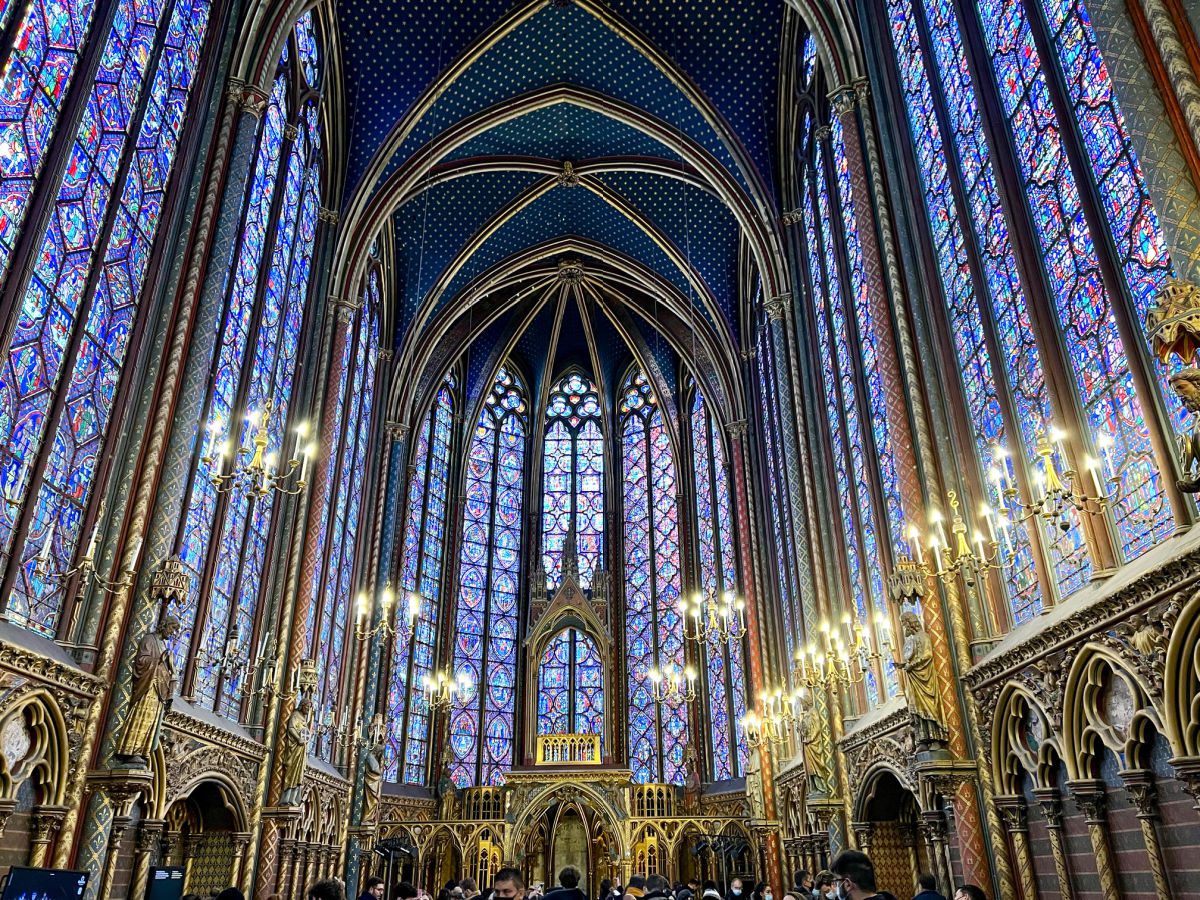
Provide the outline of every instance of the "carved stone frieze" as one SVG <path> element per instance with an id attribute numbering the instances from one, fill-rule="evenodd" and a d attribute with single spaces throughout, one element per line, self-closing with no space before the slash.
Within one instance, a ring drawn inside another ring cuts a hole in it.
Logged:
<path id="1" fill-rule="evenodd" d="M 166 800 L 168 805 L 208 774 L 219 774 L 237 787 L 245 804 L 249 805 L 254 797 L 265 749 L 255 741 L 185 714 L 174 708 L 164 722 L 162 749 L 166 765 Z"/>

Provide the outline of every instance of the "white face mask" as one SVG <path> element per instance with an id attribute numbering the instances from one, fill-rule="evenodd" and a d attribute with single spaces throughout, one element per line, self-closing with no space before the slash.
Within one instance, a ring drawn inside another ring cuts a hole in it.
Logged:
<path id="1" fill-rule="evenodd" d="M 839 882 L 836 886 L 836 895 L 839 900 L 849 900 L 849 892 L 845 889 L 844 882 Z"/>

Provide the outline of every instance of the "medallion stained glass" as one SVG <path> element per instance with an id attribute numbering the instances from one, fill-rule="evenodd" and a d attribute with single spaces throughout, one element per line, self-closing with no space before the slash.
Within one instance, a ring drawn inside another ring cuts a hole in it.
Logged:
<path id="1" fill-rule="evenodd" d="M 552 591 L 561 581 L 562 553 L 573 519 L 575 525 L 581 588 L 590 589 L 593 574 L 603 567 L 604 505 L 604 448 L 600 414 L 600 402 L 594 385 L 580 374 L 565 375 L 551 391 L 546 414 L 542 530 L 542 558 L 548 586 Z"/>
<path id="2" fill-rule="evenodd" d="M 604 725 L 603 661 L 594 640 L 587 634 L 574 628 L 567 628 L 555 635 L 548 643 L 540 659 L 538 674 L 538 700 L 537 731 L 538 735 L 559 734 L 597 734 L 603 739 Z"/>

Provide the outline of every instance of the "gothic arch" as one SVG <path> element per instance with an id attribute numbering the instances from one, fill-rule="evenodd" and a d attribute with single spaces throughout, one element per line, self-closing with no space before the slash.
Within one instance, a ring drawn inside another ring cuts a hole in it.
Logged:
<path id="1" fill-rule="evenodd" d="M 876 760 L 866 771 L 861 778 L 858 790 L 853 799 L 853 821 L 863 822 L 869 820 L 869 807 L 883 781 L 889 777 L 895 781 L 901 789 L 911 795 L 915 804 L 920 808 L 920 804 L 918 787 L 909 777 L 907 773 L 888 762 Z"/>
<path id="2" fill-rule="evenodd" d="M 1200 590 L 1192 595 L 1171 630 L 1165 658 L 1164 673 L 1163 722 L 1166 736 L 1177 756 L 1200 756 Z"/>
<path id="3" fill-rule="evenodd" d="M 576 781 L 567 786 L 551 785 L 541 787 L 523 800 L 523 808 L 510 829 L 506 830 L 504 838 L 504 858 L 510 861 L 516 858 L 517 849 L 529 843 L 528 837 L 547 811 L 557 803 L 570 803 L 578 807 L 584 804 L 602 821 L 604 827 L 617 843 L 620 858 L 629 858 L 630 848 L 626 841 L 625 829 L 620 826 L 621 815 L 607 796 L 598 788 L 588 782 Z"/>
<path id="4" fill-rule="evenodd" d="M 65 720 L 58 702 L 47 689 L 38 688 L 22 694 L 0 716 L 0 735 L 9 747 L 9 734 L 13 731 L 15 746 L 24 750 L 15 760 L 0 751 L 0 798 L 12 799 L 20 785 L 31 779 L 39 792 L 38 803 L 44 805 L 60 805 L 64 802 L 70 765 L 70 743 Z"/>
<path id="5" fill-rule="evenodd" d="M 1052 720 L 1045 709 L 1030 693 L 1017 683 L 1011 682 L 1002 689 L 997 701 L 995 714 L 992 720 L 991 764 L 996 792 L 1000 795 L 1020 794 L 1020 779 L 1027 774 L 1038 787 L 1050 787 L 1056 763 L 1062 757 L 1060 737 L 1052 731 Z"/>

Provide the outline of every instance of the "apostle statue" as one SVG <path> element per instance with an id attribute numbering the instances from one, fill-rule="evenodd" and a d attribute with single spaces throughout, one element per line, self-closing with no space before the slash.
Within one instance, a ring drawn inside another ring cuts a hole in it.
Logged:
<path id="1" fill-rule="evenodd" d="M 756 748 L 751 750 L 745 776 L 746 792 L 751 818 L 757 820 L 763 820 L 766 816 L 764 788 L 762 777 L 761 749 Z"/>
<path id="2" fill-rule="evenodd" d="M 115 754 L 119 759 L 142 766 L 148 765 L 150 757 L 158 743 L 163 718 L 170 704 L 175 685 L 175 672 L 168 643 L 179 630 L 179 621 L 172 616 L 165 616 L 155 631 L 148 632 L 140 641 L 133 664 L 133 681 L 129 712 L 119 739 Z"/>
<path id="3" fill-rule="evenodd" d="M 311 699 L 307 693 L 303 693 L 287 721 L 282 752 L 282 790 L 280 801 L 281 806 L 300 806 L 303 780 L 305 771 L 309 740 L 309 729 L 311 714 Z"/>
<path id="4" fill-rule="evenodd" d="M 695 745 L 689 743 L 686 748 L 684 756 L 684 763 L 686 774 L 684 789 L 684 809 L 689 814 L 698 814 L 700 807 L 702 785 L 698 755 Z"/>
<path id="5" fill-rule="evenodd" d="M 448 821 L 453 819 L 455 814 L 455 802 L 457 798 L 458 789 L 453 779 L 451 763 L 451 752 L 448 745 L 443 758 L 443 764 L 436 788 L 436 792 L 440 805 L 440 817 L 442 821 Z"/>
<path id="6" fill-rule="evenodd" d="M 903 657 L 899 664 L 905 675 L 905 694 L 918 748 L 924 750 L 943 745 L 948 737 L 939 695 L 931 641 L 918 616 L 909 609 L 900 614 L 903 633 Z"/>
<path id="7" fill-rule="evenodd" d="M 384 746 L 382 737 L 369 747 L 364 758 L 364 791 L 361 824 L 366 825 L 373 824 L 378 810 L 380 792 L 383 780 L 382 754 Z"/>

